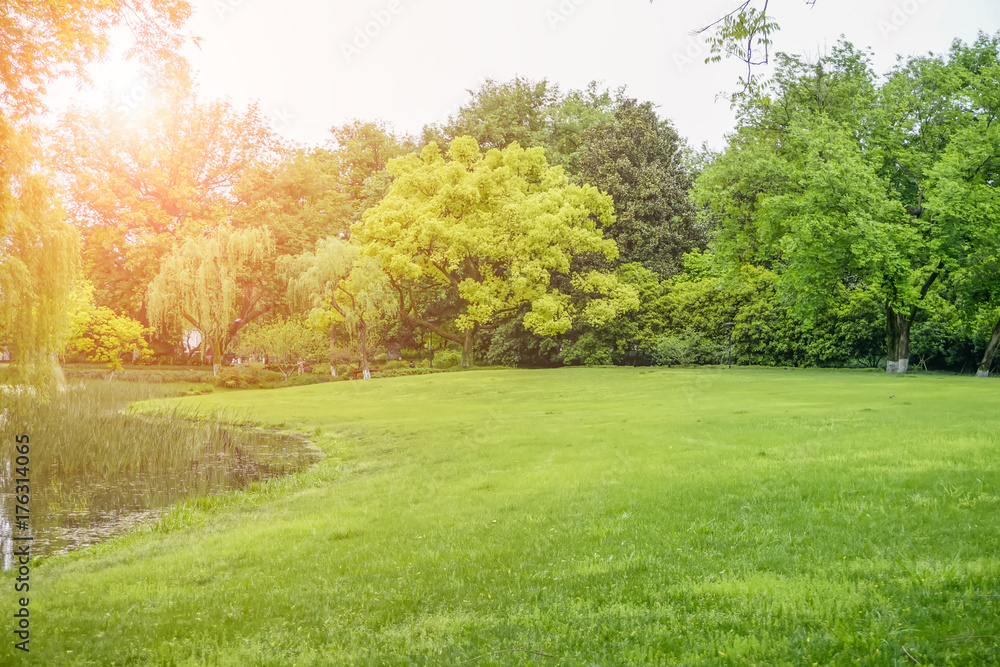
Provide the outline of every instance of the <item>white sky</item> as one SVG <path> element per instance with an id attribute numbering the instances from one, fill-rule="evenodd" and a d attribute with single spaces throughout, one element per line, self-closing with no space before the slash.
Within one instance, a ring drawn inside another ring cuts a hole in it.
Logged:
<path id="1" fill-rule="evenodd" d="M 488 77 L 504 81 L 520 74 L 534 79 L 546 77 L 566 90 L 583 87 L 596 78 L 612 88 L 627 84 L 630 95 L 659 104 L 660 110 L 694 146 L 704 141 L 719 149 L 734 123 L 728 102 L 716 94 L 734 89 L 742 68 L 736 61 L 705 65 L 706 49 L 690 33 L 736 7 L 737 0 L 507 0 L 500 2 L 469 0 L 194 0 L 196 11 L 190 30 L 202 38 L 201 48 L 189 53 L 203 97 L 229 97 L 239 105 L 256 100 L 282 136 L 310 145 L 325 142 L 330 128 L 352 119 L 383 119 L 401 131 L 417 134 L 425 123 L 442 121 L 468 99 L 466 91 Z M 1000 31 L 999 0 L 818 0 L 813 8 L 801 0 L 771 0 L 770 9 L 782 27 L 776 38 L 777 50 L 812 55 L 834 44 L 842 33 L 858 47 L 872 47 L 877 72 L 891 68 L 896 56 L 945 51 L 955 37 L 971 42 L 979 31 Z M 138 105 L 144 92 L 134 73 L 123 77 L 120 68 L 111 85 L 113 97 Z M 357 32 L 381 15 L 384 26 L 370 25 L 369 44 L 346 56 L 344 46 L 356 47 Z M 73 88 L 64 86 L 56 96 L 64 101 Z"/>

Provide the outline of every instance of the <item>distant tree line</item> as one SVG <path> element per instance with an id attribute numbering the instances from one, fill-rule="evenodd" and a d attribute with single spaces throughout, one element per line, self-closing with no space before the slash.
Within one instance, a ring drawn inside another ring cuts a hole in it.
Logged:
<path id="1" fill-rule="evenodd" d="M 720 364 L 731 332 L 734 364 L 880 367 L 903 373 L 911 366 L 990 372 L 1000 338 L 997 251 L 1000 216 L 996 177 L 1000 165 L 998 36 L 981 35 L 972 45 L 956 41 L 948 53 L 907 58 L 882 77 L 874 74 L 867 54 L 844 41 L 816 61 L 778 53 L 774 79 L 748 87 L 737 98 L 738 124 L 721 154 L 689 147 L 655 105 L 597 84 L 566 92 L 548 80 L 485 81 L 447 121 L 426 126 L 419 138 L 400 135 L 380 121 L 356 121 L 334 128 L 326 145 L 290 147 L 275 135 L 257 109 L 199 98 L 182 66 L 171 59 L 149 104 L 136 111 L 114 107 L 66 112 L 54 133 L 42 139 L 27 120 L 40 104 L 35 85 L 6 87 L 0 136 L 9 159 L 0 174 L 0 341 L 24 370 L 54 356 L 120 365 L 123 361 L 190 362 L 184 333 L 196 329 L 215 370 L 232 355 L 279 358 L 283 372 L 300 357 L 355 364 L 366 378 L 373 359 L 435 344 L 460 351 L 463 365 Z M 177 48 L 170 29 L 146 39 L 152 51 Z M 69 48 L 57 57 L 84 62 L 96 52 Z M 179 2 L 164 25 L 180 27 L 186 6 Z M 52 71 L 24 73 L 27 83 L 46 81 Z"/>

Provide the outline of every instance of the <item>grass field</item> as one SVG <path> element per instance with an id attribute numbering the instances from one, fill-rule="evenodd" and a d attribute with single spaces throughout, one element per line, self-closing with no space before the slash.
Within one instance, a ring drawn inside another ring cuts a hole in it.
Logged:
<path id="1" fill-rule="evenodd" d="M 33 664 L 408 665 L 710 664 L 715 665 L 962 665 L 1000 664 L 1000 382 L 930 375 L 899 377 L 849 371 L 609 369 L 476 372 L 219 394 L 179 400 L 253 412 L 261 422 L 316 434 L 329 457 L 309 472 L 240 494 L 188 504 L 173 511 L 161 526 L 77 555 L 49 560 L 31 570 L 32 660 Z M 0 662 L 18 661 L 6 627 Z M 6 623 L 13 596 L 9 573 L 3 580 Z"/>

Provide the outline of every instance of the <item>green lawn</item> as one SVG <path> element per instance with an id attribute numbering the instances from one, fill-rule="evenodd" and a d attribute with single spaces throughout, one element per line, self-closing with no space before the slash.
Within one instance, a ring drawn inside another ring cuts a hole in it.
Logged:
<path id="1" fill-rule="evenodd" d="M 757 665 L 961 665 L 1000 662 L 1000 382 L 931 375 L 896 377 L 856 371 L 605 369 L 457 373 L 206 396 L 180 400 L 255 412 L 260 422 L 318 433 L 330 457 L 310 472 L 247 494 L 179 507 L 162 526 L 68 558 L 51 559 L 32 570 L 32 664 L 155 664 L 288 665 L 303 664 L 454 665 L 499 650 L 468 665 L 680 664 Z M 13 654 L 10 638 L 0 650 L 0 663 Z M 4 605 L 15 597 L 6 574 Z"/>

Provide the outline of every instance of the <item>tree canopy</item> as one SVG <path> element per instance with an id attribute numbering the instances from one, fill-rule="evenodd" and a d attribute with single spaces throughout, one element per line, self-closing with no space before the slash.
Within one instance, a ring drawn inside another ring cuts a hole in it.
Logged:
<path id="1" fill-rule="evenodd" d="M 482 154 L 474 138 L 462 137 L 452 141 L 446 158 L 436 143 L 429 144 L 420 154 L 396 160 L 388 166 L 395 179 L 387 196 L 354 227 L 354 235 L 367 251 L 380 257 L 399 295 L 401 312 L 408 321 L 463 344 L 466 366 L 471 362 L 473 334 L 477 327 L 495 325 L 525 302 L 532 306 L 524 325 L 541 334 L 556 334 L 566 331 L 578 317 L 599 323 L 635 305 L 635 294 L 612 275 L 594 270 L 572 275 L 573 286 L 595 295 L 582 309 L 575 308 L 568 295 L 551 285 L 552 272 L 570 273 L 572 256 L 591 251 L 613 260 L 618 254 L 614 241 L 604 238 L 600 229 L 614 222 L 612 201 L 592 186 L 571 185 L 561 169 L 548 167 L 542 149 L 524 149 L 516 144 Z M 454 291 L 455 307 L 450 315 L 459 334 L 418 316 L 417 307 L 403 282 L 429 278 Z"/>

